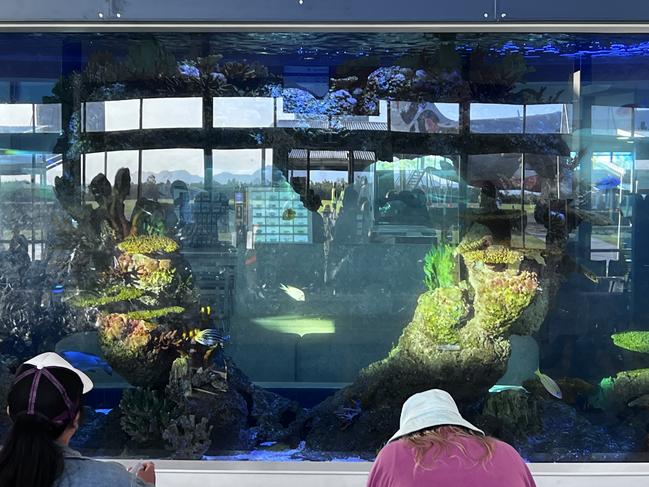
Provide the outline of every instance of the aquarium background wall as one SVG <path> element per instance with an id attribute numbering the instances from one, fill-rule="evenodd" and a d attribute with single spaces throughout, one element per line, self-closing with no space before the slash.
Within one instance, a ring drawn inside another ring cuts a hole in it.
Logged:
<path id="1" fill-rule="evenodd" d="M 512 443 L 529 462 L 648 460 L 649 394 L 649 206 L 649 45 L 646 36 L 593 34 L 249 33 L 204 33 L 0 34 L 0 404 L 17 365 L 37 353 L 55 350 L 90 375 L 95 383 L 74 445 L 88 455 L 193 459 L 370 460 L 397 428 L 401 403 L 412 393 L 439 386 L 453 393 L 465 415 L 492 435 Z"/>

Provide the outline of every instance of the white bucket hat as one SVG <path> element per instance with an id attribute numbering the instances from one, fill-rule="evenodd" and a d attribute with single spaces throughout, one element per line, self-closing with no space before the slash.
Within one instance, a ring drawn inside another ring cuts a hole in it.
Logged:
<path id="1" fill-rule="evenodd" d="M 484 432 L 463 418 L 460 413 L 455 402 L 449 393 L 445 391 L 437 389 L 434 389 L 416 394 L 410 397 L 403 405 L 400 420 L 400 428 L 392 437 L 389 441 L 394 441 L 406 435 L 422 430 L 445 425 L 461 426 L 484 435 Z"/>
<path id="2" fill-rule="evenodd" d="M 50 352 L 45 352 L 23 363 L 35 366 L 38 369 L 53 367 L 68 369 L 76 374 L 82 382 L 84 395 L 93 389 L 93 382 L 85 373 L 74 367 L 66 360 L 56 353 Z"/>

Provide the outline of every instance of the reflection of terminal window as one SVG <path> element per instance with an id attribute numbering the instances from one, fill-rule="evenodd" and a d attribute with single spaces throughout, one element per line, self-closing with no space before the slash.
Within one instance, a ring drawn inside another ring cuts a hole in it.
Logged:
<path id="1" fill-rule="evenodd" d="M 249 209 L 248 214 L 249 226 L 252 230 L 256 243 L 310 243 L 309 218 L 309 212 L 303 205 L 297 193 L 280 188 L 262 188 L 248 188 L 248 200 Z M 290 217 L 285 217 L 289 213 Z"/>

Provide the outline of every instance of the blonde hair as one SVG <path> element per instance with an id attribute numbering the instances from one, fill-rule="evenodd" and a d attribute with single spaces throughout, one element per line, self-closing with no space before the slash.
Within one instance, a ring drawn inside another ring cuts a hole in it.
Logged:
<path id="1" fill-rule="evenodd" d="M 475 462 L 474 466 L 481 464 L 484 468 L 493 456 L 495 448 L 494 440 L 477 432 L 462 427 L 447 425 L 419 431 L 409 434 L 403 438 L 414 450 L 415 456 L 415 468 L 420 467 L 426 469 L 431 469 L 435 466 L 425 466 L 422 462 L 423 458 L 428 452 L 432 450 L 429 460 L 433 464 L 442 454 L 448 454 L 453 450 L 458 450 L 460 455 L 453 455 L 453 457 L 466 459 L 470 459 Z M 482 455 L 476 458 L 470 454 L 463 440 L 468 439 L 474 439 L 483 449 Z"/>

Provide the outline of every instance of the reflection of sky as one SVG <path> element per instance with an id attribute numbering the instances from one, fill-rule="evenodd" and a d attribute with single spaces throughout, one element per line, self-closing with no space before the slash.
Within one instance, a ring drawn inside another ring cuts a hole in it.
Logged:
<path id="1" fill-rule="evenodd" d="M 262 149 L 237 149 L 235 150 L 213 150 L 213 171 L 214 175 L 226 172 L 239 175 L 249 175 L 261 169 Z M 266 150 L 266 161 L 269 166 L 272 164 L 272 150 Z"/>

